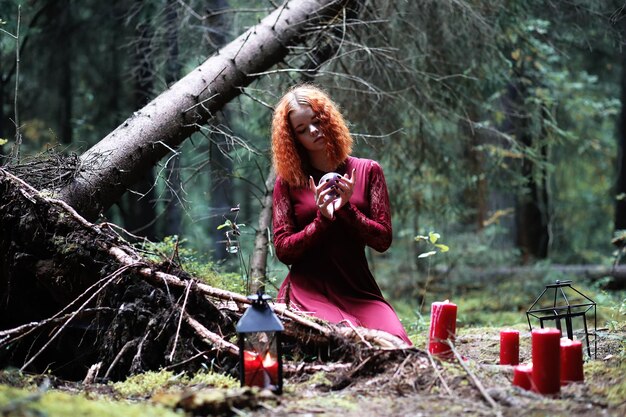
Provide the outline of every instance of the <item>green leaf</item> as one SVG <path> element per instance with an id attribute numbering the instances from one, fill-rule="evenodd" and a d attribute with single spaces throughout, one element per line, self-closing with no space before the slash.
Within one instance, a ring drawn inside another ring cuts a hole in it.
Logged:
<path id="1" fill-rule="evenodd" d="M 217 227 L 217 230 L 220 230 L 226 227 L 232 227 L 232 221 L 227 219 L 225 222 Z"/>
<path id="2" fill-rule="evenodd" d="M 449 251 L 449 247 L 447 245 L 441 244 L 435 244 L 436 247 L 439 248 L 442 253 L 448 252 Z"/>
<path id="3" fill-rule="evenodd" d="M 432 244 L 435 244 L 438 239 L 440 238 L 440 234 L 439 234 L 435 232 L 429 232 L 429 239 Z"/>
<path id="4" fill-rule="evenodd" d="M 5 145 L 7 142 L 8 144 L 8 140 L 6 139 L 0 138 L 0 146 Z"/>

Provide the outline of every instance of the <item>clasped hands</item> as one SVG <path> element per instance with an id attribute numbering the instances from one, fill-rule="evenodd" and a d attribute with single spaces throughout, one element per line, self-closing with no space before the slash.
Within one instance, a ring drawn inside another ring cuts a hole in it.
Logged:
<path id="1" fill-rule="evenodd" d="M 323 182 L 318 185 L 316 185 L 312 177 L 309 178 L 309 187 L 314 192 L 315 202 L 322 215 L 329 219 L 333 219 L 335 212 L 348 203 L 353 193 L 356 180 L 355 168 L 349 177 L 346 175 L 337 177 L 335 182 Z"/>

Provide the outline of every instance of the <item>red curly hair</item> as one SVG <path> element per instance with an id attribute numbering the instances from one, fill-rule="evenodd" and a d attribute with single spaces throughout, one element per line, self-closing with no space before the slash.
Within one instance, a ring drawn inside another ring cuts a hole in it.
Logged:
<path id="1" fill-rule="evenodd" d="M 353 141 L 345 121 L 338 108 L 325 91 L 315 85 L 303 84 L 292 87 L 279 101 L 274 111 L 272 122 L 272 142 L 273 162 L 276 173 L 291 186 L 298 187 L 307 186 L 308 176 L 306 172 L 310 166 L 308 154 L 302 145 L 297 141 L 289 120 L 289 113 L 302 105 L 309 105 L 318 118 L 322 132 L 326 139 L 326 154 L 333 167 L 337 168 L 351 154 Z"/>

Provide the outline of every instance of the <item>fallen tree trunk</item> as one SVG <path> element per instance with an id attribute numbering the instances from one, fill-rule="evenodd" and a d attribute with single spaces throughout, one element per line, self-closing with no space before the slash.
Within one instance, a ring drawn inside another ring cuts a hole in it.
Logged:
<path id="1" fill-rule="evenodd" d="M 129 374 L 166 367 L 194 370 L 208 360 L 219 370 L 235 374 L 239 348 L 231 341 L 236 338 L 235 324 L 249 303 L 246 296 L 212 287 L 194 278 L 169 261 L 158 263 L 149 260 L 120 236 L 110 224 L 91 224 L 63 201 L 47 197 L 3 169 L 0 169 L 0 232 L 3 237 L 0 244 L 0 367 L 11 365 L 39 373 L 46 368 L 68 378 L 82 380 L 90 369 L 99 369 L 100 374 L 89 378 L 121 379 Z M 302 353 L 323 351 L 331 359 L 360 357 L 371 349 L 407 347 L 400 340 L 386 333 L 359 328 L 340 327 L 304 316 L 278 304 L 273 307 L 285 324 L 285 338 L 292 351 Z"/>

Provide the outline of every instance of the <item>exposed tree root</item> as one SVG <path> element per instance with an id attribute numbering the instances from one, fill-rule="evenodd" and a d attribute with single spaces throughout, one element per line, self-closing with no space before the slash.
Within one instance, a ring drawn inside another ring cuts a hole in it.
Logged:
<path id="1" fill-rule="evenodd" d="M 0 273 L 0 366 L 11 365 L 37 372 L 49 369 L 65 377 L 81 380 L 89 373 L 89 379 L 119 379 L 138 372 L 166 367 L 192 371 L 208 360 L 214 368 L 235 373 L 238 354 L 235 324 L 249 303 L 246 296 L 212 287 L 196 279 L 170 263 L 161 265 L 150 261 L 115 232 L 108 223 L 97 225 L 87 221 L 65 203 L 46 196 L 5 170 L 0 169 Z M 287 352 L 301 352 L 336 361 L 371 360 L 382 349 L 401 349 L 406 347 L 402 341 L 384 332 L 329 324 L 288 309 L 285 305 L 275 304 L 274 309 L 284 322 Z"/>

